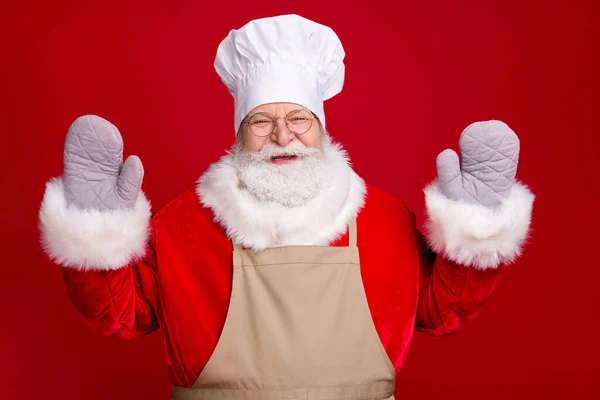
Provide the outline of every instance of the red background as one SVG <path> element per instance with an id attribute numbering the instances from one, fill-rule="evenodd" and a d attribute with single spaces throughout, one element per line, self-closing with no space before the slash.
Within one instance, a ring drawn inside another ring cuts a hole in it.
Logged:
<path id="1" fill-rule="evenodd" d="M 0 67 L 2 160 L 0 321 L 0 399 L 167 399 L 170 389 L 158 334 L 134 341 L 95 336 L 87 329 L 67 298 L 59 270 L 39 250 L 36 220 L 46 180 L 62 173 L 62 145 L 69 124 L 80 115 L 93 112 L 117 124 L 125 138 L 125 154 L 139 154 L 146 169 L 144 188 L 156 210 L 185 189 L 233 143 L 233 101 L 212 68 L 216 47 L 229 31 L 255 18 L 293 12 L 333 27 L 346 47 L 346 84 L 342 93 L 325 104 L 329 131 L 349 150 L 356 170 L 368 181 L 404 199 L 420 216 L 423 210 L 422 187 L 435 176 L 435 155 L 446 147 L 456 148 L 461 130 L 474 120 L 503 119 L 520 135 L 522 148 L 518 177 L 536 192 L 532 241 L 517 265 L 509 268 L 483 312 L 465 331 L 453 336 L 432 338 L 417 334 L 398 380 L 398 398 L 465 399 L 592 398 L 598 395 L 600 304 L 598 290 L 598 185 L 597 181 L 599 64 L 598 2 L 466 2 L 427 4 L 407 2 L 343 1 L 240 2 L 229 0 L 208 3 L 174 1 L 123 5 L 116 2 L 52 2 L 52 7 L 24 3 L 0 5 Z"/>

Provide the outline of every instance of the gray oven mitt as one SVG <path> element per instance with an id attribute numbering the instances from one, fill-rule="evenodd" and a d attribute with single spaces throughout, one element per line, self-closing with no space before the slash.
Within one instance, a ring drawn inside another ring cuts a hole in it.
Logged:
<path id="1" fill-rule="evenodd" d="M 142 164 L 138 156 L 130 156 L 123 164 L 123 140 L 117 128 L 106 120 L 94 115 L 84 115 L 75 120 L 69 128 L 64 147 L 64 164 L 63 185 L 65 198 L 69 204 L 74 204 L 82 209 L 94 209 L 102 211 L 118 209 L 133 209 L 140 191 L 144 172 Z"/>
<path id="2" fill-rule="evenodd" d="M 439 186 L 442 194 L 451 199 L 480 204 L 487 207 L 494 207 L 500 205 L 504 199 L 508 197 L 515 179 L 518 161 L 520 145 L 517 135 L 504 123 L 500 121 L 493 120 L 482 122 L 477 122 L 470 125 L 464 130 L 460 138 L 459 145 L 461 156 L 460 164 L 458 155 L 452 150 L 448 149 L 439 154 L 436 160 Z"/>

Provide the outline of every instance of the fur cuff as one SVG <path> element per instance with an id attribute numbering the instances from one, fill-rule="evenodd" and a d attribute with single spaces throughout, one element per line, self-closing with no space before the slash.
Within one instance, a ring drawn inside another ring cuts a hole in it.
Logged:
<path id="1" fill-rule="evenodd" d="M 434 182 L 425 188 L 425 196 L 428 219 L 426 226 L 428 242 L 434 251 L 451 260 L 461 264 L 481 269 L 495 268 L 501 264 L 511 263 L 521 254 L 522 246 L 528 235 L 534 196 L 526 186 L 515 182 L 508 198 L 498 208 L 488 208 L 482 205 L 450 200 L 440 192 L 438 184 Z"/>
<path id="2" fill-rule="evenodd" d="M 149 225 L 151 214 L 151 205 L 141 191 L 133 210 L 100 211 L 89 209 L 83 210 L 72 204 L 68 205 L 64 196 L 62 178 L 55 178 L 47 183 L 43 201 L 39 213 L 39 225 L 43 249 L 53 261 L 66 267 L 71 267 L 81 270 L 115 270 L 144 255 L 150 232 Z"/>

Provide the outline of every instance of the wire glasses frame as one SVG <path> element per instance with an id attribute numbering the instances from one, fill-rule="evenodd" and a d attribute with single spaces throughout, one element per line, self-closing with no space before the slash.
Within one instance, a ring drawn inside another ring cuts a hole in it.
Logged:
<path id="1" fill-rule="evenodd" d="M 259 137 L 265 137 L 271 135 L 277 126 L 277 121 L 280 119 L 284 119 L 287 129 L 294 134 L 299 135 L 306 133 L 312 126 L 313 120 L 318 118 L 309 110 L 301 108 L 290 111 L 283 117 L 277 117 L 265 112 L 258 112 L 247 116 L 242 122 L 243 123 L 248 125 L 252 134 Z"/>

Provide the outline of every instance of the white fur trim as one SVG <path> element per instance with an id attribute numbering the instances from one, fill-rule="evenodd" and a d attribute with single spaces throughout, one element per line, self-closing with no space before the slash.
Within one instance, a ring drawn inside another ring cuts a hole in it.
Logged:
<path id="1" fill-rule="evenodd" d="M 150 231 L 149 226 L 151 205 L 141 191 L 133 210 L 100 211 L 89 209 L 83 210 L 72 204 L 68 204 L 64 196 L 62 178 L 54 178 L 47 183 L 43 201 L 39 213 L 39 223 L 42 245 L 45 251 L 53 261 L 66 267 L 71 267 L 82 270 L 115 270 L 144 255 Z"/>
<path id="2" fill-rule="evenodd" d="M 501 264 L 512 263 L 521 253 L 523 244 L 527 237 L 531 220 L 531 215 L 534 196 L 526 186 L 516 182 L 513 186 L 509 197 L 499 206 L 495 208 L 488 208 L 481 205 L 450 200 L 442 194 L 436 181 L 425 188 L 426 207 L 428 216 L 427 227 L 428 241 L 434 251 L 453 261 L 480 269 L 495 268 Z"/>
<path id="3" fill-rule="evenodd" d="M 320 194 L 302 206 L 294 207 L 286 207 L 278 203 L 261 201 L 253 196 L 246 190 L 240 187 L 239 180 L 228 155 L 212 165 L 198 180 L 196 191 L 202 204 L 212 209 L 215 215 L 215 221 L 225 228 L 228 236 L 244 246 L 257 250 L 273 247 L 296 245 L 328 245 L 346 232 L 349 221 L 356 216 L 363 205 L 366 189 L 364 181 L 354 172 L 350 165 L 345 151 L 338 145 L 334 145 L 334 150 L 330 155 L 330 179 Z"/>

